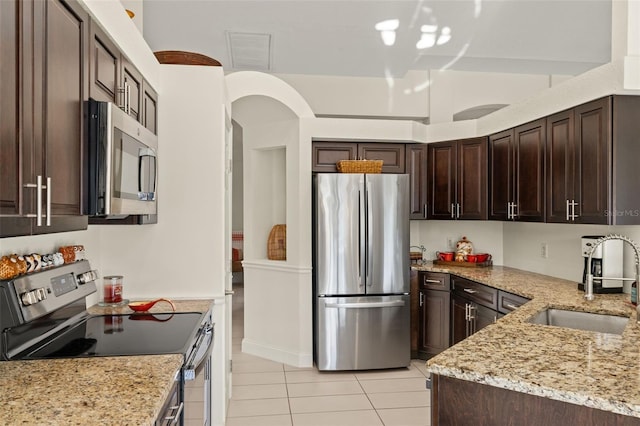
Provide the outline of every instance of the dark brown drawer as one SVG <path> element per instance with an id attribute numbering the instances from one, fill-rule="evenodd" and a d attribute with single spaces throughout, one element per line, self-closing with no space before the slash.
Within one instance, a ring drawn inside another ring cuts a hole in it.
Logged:
<path id="1" fill-rule="evenodd" d="M 426 272 L 421 272 L 419 280 L 421 288 L 424 289 L 441 290 L 448 291 L 451 289 L 450 284 L 450 274 L 446 273 Z"/>
<path id="2" fill-rule="evenodd" d="M 511 312 L 530 300 L 530 299 L 517 295 L 500 290 L 498 297 L 498 311 L 505 314 Z"/>
<path id="3" fill-rule="evenodd" d="M 479 304 L 494 310 L 497 310 L 498 290 L 494 288 L 472 281 L 462 278 L 454 276 L 452 279 L 453 289 L 456 293 L 461 295 Z"/>

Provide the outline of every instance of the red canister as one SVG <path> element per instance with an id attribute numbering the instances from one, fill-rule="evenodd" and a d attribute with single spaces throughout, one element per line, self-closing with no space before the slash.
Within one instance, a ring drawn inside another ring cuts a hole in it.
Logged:
<path id="1" fill-rule="evenodd" d="M 123 276 L 108 276 L 103 278 L 103 302 L 107 304 L 114 303 L 121 303 L 123 300 Z"/>

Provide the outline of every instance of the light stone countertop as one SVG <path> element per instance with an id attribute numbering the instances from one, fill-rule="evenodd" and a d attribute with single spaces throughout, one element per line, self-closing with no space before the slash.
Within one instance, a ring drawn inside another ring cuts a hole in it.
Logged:
<path id="1" fill-rule="evenodd" d="M 636 313 L 627 294 L 596 294 L 593 302 L 585 301 L 575 282 L 507 267 L 497 266 L 486 268 L 444 267 L 429 264 L 412 267 L 416 270 L 450 273 L 532 299 L 515 311 L 427 361 L 427 369 L 433 373 L 479 383 L 636 417 L 640 417 L 640 325 L 636 323 Z M 526 323 L 527 319 L 548 307 L 611 314 L 630 317 L 622 336 Z"/>
<path id="2" fill-rule="evenodd" d="M 97 425 L 140 426 L 153 425 L 173 385 L 183 362 L 183 354 L 103 357 L 0 362 L 0 425 L 24 424 L 29 425 Z M 177 312 L 207 312 L 212 306 L 214 300 L 203 299 L 199 300 L 173 300 Z M 129 314 L 133 312 L 126 306 L 111 308 L 94 305 L 87 310 L 93 315 L 112 314 Z M 172 312 L 171 306 L 166 303 L 158 303 L 148 313 Z"/>
<path id="3" fill-rule="evenodd" d="M 5 425 L 108 425 L 135 426 L 152 425 L 159 414 L 183 362 L 182 354 L 167 355 L 104 357 L 26 361 L 12 361 L 0 362 L 0 424 Z"/>

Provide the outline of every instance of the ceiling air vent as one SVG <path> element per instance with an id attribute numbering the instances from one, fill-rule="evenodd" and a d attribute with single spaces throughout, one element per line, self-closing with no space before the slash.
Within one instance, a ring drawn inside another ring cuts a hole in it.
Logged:
<path id="1" fill-rule="evenodd" d="M 233 32 L 227 31 L 226 34 L 228 48 L 231 60 L 231 65 L 233 69 L 239 69 L 261 71 L 269 71 L 271 68 L 271 48 L 272 34 Z"/>

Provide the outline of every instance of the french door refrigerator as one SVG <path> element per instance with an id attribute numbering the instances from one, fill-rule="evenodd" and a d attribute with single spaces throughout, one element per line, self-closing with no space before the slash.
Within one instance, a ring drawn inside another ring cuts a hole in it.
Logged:
<path id="1" fill-rule="evenodd" d="M 392 174 L 317 174 L 315 183 L 314 248 L 314 270 L 315 324 L 314 337 L 316 366 L 320 370 L 356 370 L 404 367 L 410 364 L 409 241 L 409 175 Z"/>

